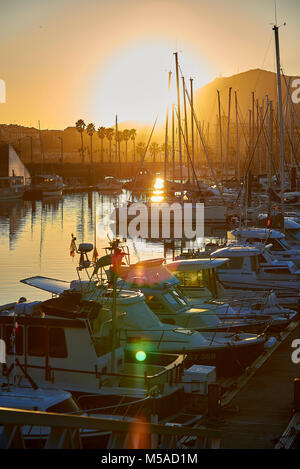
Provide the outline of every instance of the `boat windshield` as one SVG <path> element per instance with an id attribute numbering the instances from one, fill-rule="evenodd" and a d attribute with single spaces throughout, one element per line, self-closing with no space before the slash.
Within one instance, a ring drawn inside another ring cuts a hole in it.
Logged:
<path id="1" fill-rule="evenodd" d="M 193 270 L 189 271 L 178 271 L 174 273 L 179 280 L 181 286 L 186 287 L 190 287 L 194 288 L 195 287 L 201 289 L 207 288 L 215 297 L 217 293 L 216 278 L 216 273 L 214 269 L 210 268 L 211 269 L 203 269 L 196 271 Z"/>
<path id="2" fill-rule="evenodd" d="M 164 295 L 164 298 L 171 304 L 175 306 L 178 306 L 182 307 L 184 306 L 188 306 L 188 303 L 184 296 L 179 291 L 174 288 Z"/>

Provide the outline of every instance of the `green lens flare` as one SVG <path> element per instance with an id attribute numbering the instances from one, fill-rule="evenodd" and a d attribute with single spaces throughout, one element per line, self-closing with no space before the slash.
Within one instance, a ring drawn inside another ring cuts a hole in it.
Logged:
<path id="1" fill-rule="evenodd" d="M 146 358 L 146 353 L 143 351 L 138 351 L 136 354 L 136 359 L 141 362 L 145 360 Z"/>

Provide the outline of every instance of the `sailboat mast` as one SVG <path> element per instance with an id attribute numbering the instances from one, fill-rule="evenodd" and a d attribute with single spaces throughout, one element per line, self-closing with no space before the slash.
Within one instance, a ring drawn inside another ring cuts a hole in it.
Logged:
<path id="1" fill-rule="evenodd" d="M 220 96 L 220 92 L 221 91 L 217 90 L 218 98 L 218 105 L 219 119 L 219 123 L 220 141 L 220 158 L 221 174 L 221 178 L 222 180 L 223 172 L 223 154 L 222 135 L 222 128 L 221 109 Z"/>
<path id="2" fill-rule="evenodd" d="M 227 141 L 226 160 L 226 174 L 228 180 L 229 178 L 229 154 L 230 136 L 230 121 L 231 103 L 231 93 L 232 89 L 233 88 L 229 87 L 228 107 L 228 113 L 227 132 Z"/>
<path id="3" fill-rule="evenodd" d="M 177 92 L 177 101 L 178 113 L 177 111 L 178 119 L 178 130 L 179 128 L 178 135 L 179 150 L 180 168 L 180 174 L 181 194 L 181 198 L 183 201 L 183 184 L 182 163 L 182 155 L 181 134 L 180 130 L 181 126 L 181 122 L 180 103 L 180 95 L 179 80 L 178 59 L 178 53 L 176 52 L 174 53 L 175 57 L 176 74 Z"/>
<path id="4" fill-rule="evenodd" d="M 168 152 L 168 135 L 169 115 L 169 101 L 167 105 L 166 118 L 165 138 L 165 147 L 164 166 L 164 179 L 166 185 L 167 176 L 167 172 Z M 171 72 L 169 72 L 168 87 L 168 96 L 170 91 L 171 77 Z"/>
<path id="5" fill-rule="evenodd" d="M 193 95 L 193 80 L 194 79 L 190 78 L 190 82 L 191 98 L 191 105 L 190 103 L 191 111 L 191 135 L 192 153 L 192 162 L 193 168 L 195 168 L 194 155 L 194 117 L 193 112 L 194 114 Z M 194 172 L 193 173 L 193 183 L 195 183 L 195 179 Z"/>
<path id="6" fill-rule="evenodd" d="M 174 104 L 172 104 L 172 168 L 173 184 L 175 181 L 175 123 L 174 118 L 175 120 L 174 111 Z"/>
<path id="7" fill-rule="evenodd" d="M 185 83 L 185 79 L 186 78 L 182 77 L 183 89 L 184 110 L 185 129 L 185 133 L 186 149 L 187 161 L 188 179 L 190 182 L 190 162 L 188 157 L 189 147 L 188 130 L 187 115 L 186 98 Z"/>
<path id="8" fill-rule="evenodd" d="M 238 106 L 237 95 L 237 91 L 235 91 L 235 102 L 236 120 L 236 149 L 237 167 L 237 176 L 238 182 L 240 185 L 240 162 L 239 143 L 239 136 L 238 117 Z"/>
<path id="9" fill-rule="evenodd" d="M 284 179 L 285 181 L 284 172 L 284 128 L 282 108 L 282 100 L 281 77 L 281 73 L 280 60 L 279 37 L 279 26 L 274 25 L 273 30 L 274 30 L 275 38 L 276 56 L 277 74 L 278 108 L 280 127 L 280 155 L 281 189 L 280 193 L 281 195 L 281 207 L 282 215 L 284 215 Z"/>

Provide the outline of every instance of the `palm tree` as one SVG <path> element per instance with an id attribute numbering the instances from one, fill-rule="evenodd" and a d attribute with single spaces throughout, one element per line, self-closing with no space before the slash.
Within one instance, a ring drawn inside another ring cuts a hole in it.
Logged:
<path id="1" fill-rule="evenodd" d="M 140 159 L 140 161 L 143 156 L 145 152 L 146 146 L 144 142 L 139 142 L 137 145 L 136 150 L 138 155 L 139 155 Z"/>
<path id="2" fill-rule="evenodd" d="M 103 163 L 103 141 L 106 135 L 106 130 L 108 130 L 104 127 L 99 127 L 97 133 L 99 138 L 101 142 L 101 163 Z"/>
<path id="3" fill-rule="evenodd" d="M 157 162 L 156 161 L 156 156 L 160 149 L 160 147 L 156 142 L 152 142 L 149 148 L 150 153 L 153 159 L 153 163 Z"/>
<path id="4" fill-rule="evenodd" d="M 118 148 L 117 146 L 118 150 L 118 157 L 119 155 L 121 160 L 121 153 L 120 149 L 121 147 L 121 143 L 124 139 L 124 136 L 123 131 L 118 131 L 117 134 L 117 139 L 116 137 Z"/>
<path id="5" fill-rule="evenodd" d="M 130 130 L 126 129 L 123 132 L 123 138 L 125 142 L 125 162 L 127 163 L 128 144 L 128 141 L 130 137 Z"/>
<path id="6" fill-rule="evenodd" d="M 95 131 L 95 127 L 93 123 L 89 123 L 86 128 L 87 132 L 90 137 L 90 159 L 91 165 L 93 162 L 92 143 L 92 138 Z"/>
<path id="7" fill-rule="evenodd" d="M 133 160 L 135 163 L 135 145 L 136 133 L 137 133 L 136 129 L 131 129 L 130 132 L 130 138 L 133 142 Z"/>
<path id="8" fill-rule="evenodd" d="M 83 140 L 83 133 L 86 126 L 85 122 L 81 119 L 80 119 L 75 123 L 76 128 L 80 134 L 81 136 L 81 148 L 82 160 L 82 164 L 84 164 L 84 157 Z"/>
<path id="9" fill-rule="evenodd" d="M 111 143 L 115 132 L 113 128 L 107 128 L 105 132 L 107 140 L 109 141 L 109 161 L 110 163 L 112 159 L 111 156 Z"/>

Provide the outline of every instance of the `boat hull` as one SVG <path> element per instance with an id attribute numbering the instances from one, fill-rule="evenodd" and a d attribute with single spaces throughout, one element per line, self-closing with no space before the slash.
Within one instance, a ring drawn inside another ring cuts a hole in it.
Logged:
<path id="1" fill-rule="evenodd" d="M 192 352 L 187 352 L 186 366 L 187 368 L 194 364 L 198 364 L 211 366 L 215 366 L 217 377 L 227 377 L 239 375 L 257 359 L 262 353 L 264 349 L 264 340 L 250 345 L 238 346 L 228 346 L 221 349 L 217 349 L 209 351 L 200 351 L 196 353 Z"/>

